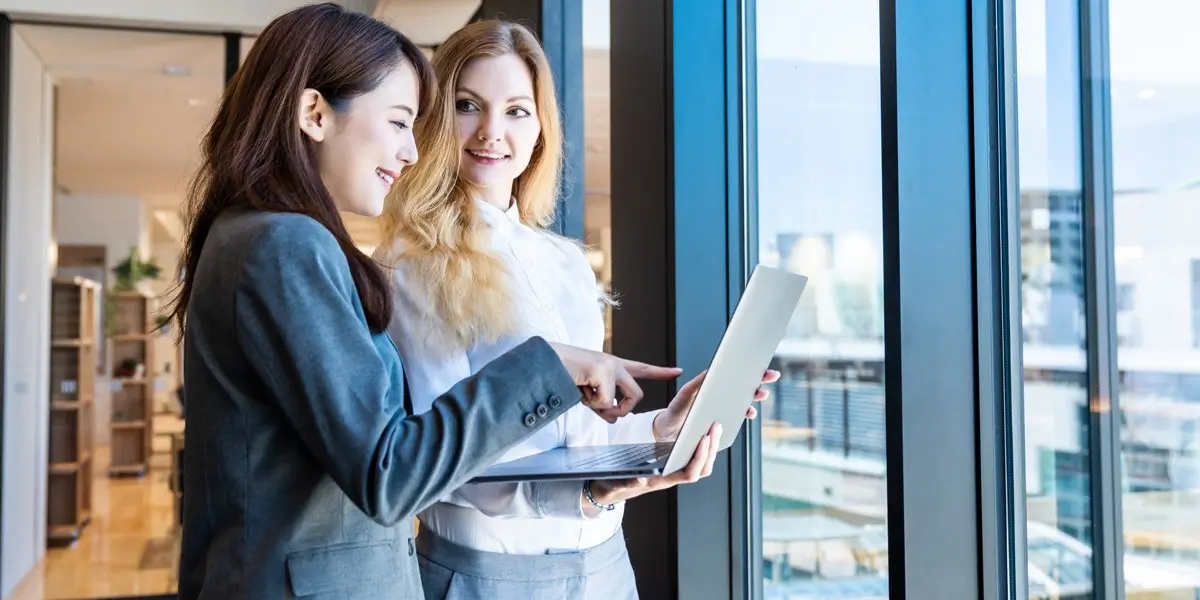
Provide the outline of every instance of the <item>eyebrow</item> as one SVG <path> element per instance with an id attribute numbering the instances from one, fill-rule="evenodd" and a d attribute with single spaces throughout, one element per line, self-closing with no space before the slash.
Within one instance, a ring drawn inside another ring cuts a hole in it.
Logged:
<path id="1" fill-rule="evenodd" d="M 505 101 L 509 103 L 519 100 L 526 100 L 530 102 L 534 102 L 534 99 L 526 95 L 514 96 Z M 482 98 L 481 95 L 473 91 L 468 88 L 460 86 L 458 89 L 460 92 L 464 92 L 476 98 Z"/>
<path id="2" fill-rule="evenodd" d="M 391 106 L 393 108 L 408 112 L 410 116 L 415 116 L 415 111 L 409 106 L 402 104 Z"/>

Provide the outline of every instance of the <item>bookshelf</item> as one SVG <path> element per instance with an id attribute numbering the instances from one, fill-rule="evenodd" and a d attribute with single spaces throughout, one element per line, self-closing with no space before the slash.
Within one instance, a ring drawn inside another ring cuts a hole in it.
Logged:
<path id="1" fill-rule="evenodd" d="M 52 546 L 67 545 L 77 540 L 90 520 L 93 470 L 92 433 L 96 367 L 96 302 L 99 284 L 83 278 L 58 278 L 51 281 L 50 422 L 49 466 L 47 492 L 47 543 Z"/>
<path id="2" fill-rule="evenodd" d="M 113 376 L 111 389 L 112 399 L 110 420 L 111 450 L 110 476 L 141 476 L 148 472 L 152 440 L 154 378 L 152 374 L 154 335 L 152 296 L 138 291 L 113 292 L 109 300 L 113 303 L 109 337 L 112 347 Z"/>

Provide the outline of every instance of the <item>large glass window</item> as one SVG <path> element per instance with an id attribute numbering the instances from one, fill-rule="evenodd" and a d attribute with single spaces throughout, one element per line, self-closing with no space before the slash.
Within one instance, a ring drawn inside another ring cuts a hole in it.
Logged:
<path id="1" fill-rule="evenodd" d="M 865 0 L 759 0 L 756 13 L 757 91 L 757 258 L 762 264 L 781 266 L 809 276 L 809 284 L 774 362 L 783 375 L 763 409 L 762 472 L 764 596 L 768 598 L 886 598 L 888 563 L 883 361 L 881 128 L 878 2 Z"/>
<path id="2" fill-rule="evenodd" d="M 1021 305 L 1022 309 L 1025 482 L 1028 522 L 1028 585 L 1030 598 L 1086 597 L 1093 589 L 1091 505 L 1089 470 L 1089 411 L 1086 357 L 1088 338 L 1085 316 L 1080 55 L 1080 17 L 1077 3 L 1054 0 L 1017 0 L 1016 6 L 1018 154 L 1021 242 Z"/>
<path id="3" fill-rule="evenodd" d="M 1200 257 L 1200 95 L 1200 37 L 1195 36 L 1195 24 L 1200 18 L 1200 5 L 1193 0 L 1109 0 L 1115 277 L 1119 300 L 1116 314 L 1120 385 L 1124 569 L 1127 598 L 1194 597 L 1200 592 L 1200 350 L 1196 349 L 1200 311 L 1197 261 Z"/>

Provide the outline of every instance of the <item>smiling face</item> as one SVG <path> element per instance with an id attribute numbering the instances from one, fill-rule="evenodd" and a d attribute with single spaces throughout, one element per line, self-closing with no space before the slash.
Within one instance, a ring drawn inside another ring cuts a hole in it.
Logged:
<path id="1" fill-rule="evenodd" d="M 455 91 L 455 109 L 462 154 L 458 176 L 480 189 L 487 201 L 505 208 L 513 192 L 513 182 L 527 168 L 541 133 L 532 75 L 523 61 L 513 53 L 495 57 L 481 57 L 468 62 L 460 74 Z"/>
<path id="2" fill-rule="evenodd" d="M 306 90 L 301 98 L 299 115 L 301 130 L 316 143 L 317 166 L 322 180 L 333 198 L 338 210 L 370 217 L 378 216 L 382 211 L 387 193 L 404 167 L 414 164 L 418 158 L 412 127 L 419 105 L 419 83 L 416 71 L 405 61 L 390 72 L 376 88 L 335 108 L 315 90 Z"/>

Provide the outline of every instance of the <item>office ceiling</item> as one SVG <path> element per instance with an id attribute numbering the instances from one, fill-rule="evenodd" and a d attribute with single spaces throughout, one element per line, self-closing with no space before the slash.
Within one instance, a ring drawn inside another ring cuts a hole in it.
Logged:
<path id="1" fill-rule="evenodd" d="M 57 84 L 55 177 L 61 191 L 75 193 L 107 193 L 139 195 L 154 216 L 153 238 L 159 243 L 172 241 L 180 230 L 178 214 L 186 186 L 198 161 L 198 145 L 224 86 L 224 41 L 223 37 L 59 26 L 17 25 L 15 30 L 37 54 Z M 472 17 L 480 0 L 389 0 L 378 3 L 374 15 L 392 24 L 421 44 L 437 44 Z M 374 226 L 368 219 L 346 219 L 352 234 L 365 245 L 374 244 Z M 243 58 L 254 40 L 248 37 L 242 44 Z"/>

